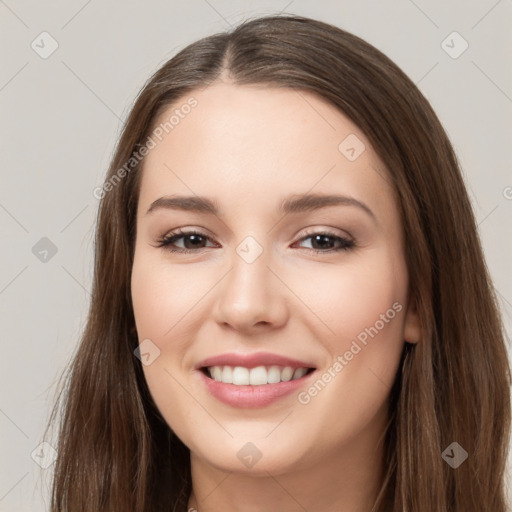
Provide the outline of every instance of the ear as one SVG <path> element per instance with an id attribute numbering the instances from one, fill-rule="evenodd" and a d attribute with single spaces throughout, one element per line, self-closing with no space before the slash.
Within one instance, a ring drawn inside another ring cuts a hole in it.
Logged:
<path id="1" fill-rule="evenodd" d="M 421 339 L 421 330 L 418 312 L 416 307 L 415 302 L 410 300 L 408 303 L 405 319 L 404 330 L 404 339 L 406 342 L 414 344 L 419 342 Z"/>

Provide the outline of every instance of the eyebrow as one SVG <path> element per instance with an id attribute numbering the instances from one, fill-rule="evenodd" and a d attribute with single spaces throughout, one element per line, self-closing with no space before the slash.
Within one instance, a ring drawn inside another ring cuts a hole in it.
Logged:
<path id="1" fill-rule="evenodd" d="M 376 221 L 376 217 L 372 210 L 363 202 L 352 197 L 342 195 L 304 194 L 297 196 L 291 196 L 283 200 L 278 211 L 284 214 L 293 214 L 318 210 L 323 208 L 335 206 L 353 206 L 362 210 Z M 152 202 L 145 215 L 147 215 L 159 209 L 172 209 L 202 213 L 220 216 L 220 209 L 217 203 L 213 200 L 207 197 L 195 196 L 183 196 L 175 195 L 161 197 Z"/>

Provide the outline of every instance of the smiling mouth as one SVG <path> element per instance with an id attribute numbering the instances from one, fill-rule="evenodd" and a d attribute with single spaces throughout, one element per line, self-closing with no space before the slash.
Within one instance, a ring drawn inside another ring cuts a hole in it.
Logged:
<path id="1" fill-rule="evenodd" d="M 241 386 L 248 386 L 246 385 L 258 386 L 270 384 L 277 384 L 281 382 L 288 382 L 293 380 L 297 380 L 313 372 L 316 368 L 308 368 L 304 367 L 298 368 L 293 368 L 289 366 L 280 366 L 276 365 L 268 366 L 260 366 L 252 368 L 248 368 L 240 366 L 232 366 L 225 365 L 221 366 L 216 366 L 202 367 L 201 370 L 208 378 L 226 384 L 231 384 Z"/>

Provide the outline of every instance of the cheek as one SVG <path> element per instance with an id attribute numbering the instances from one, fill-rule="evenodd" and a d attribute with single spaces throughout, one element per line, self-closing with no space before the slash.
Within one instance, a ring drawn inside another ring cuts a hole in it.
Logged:
<path id="1" fill-rule="evenodd" d="M 331 355 L 336 355 L 349 349 L 351 341 L 359 337 L 363 344 L 369 328 L 373 333 L 376 326 L 379 339 L 387 340 L 386 343 L 396 340 L 399 345 L 402 341 L 401 336 L 403 327 L 405 304 L 407 297 L 407 274 L 405 263 L 396 264 L 400 259 L 399 255 L 390 255 L 382 252 L 364 260 L 356 258 L 346 265 L 330 266 L 323 271 L 317 271 L 313 279 L 302 280 L 302 285 L 297 281 L 296 290 L 300 287 L 305 302 L 325 326 L 323 339 L 323 344 L 327 346 Z"/>
<path id="2" fill-rule="evenodd" d="M 364 264 L 338 270 L 331 275 L 328 294 L 317 293 L 322 307 L 322 317 L 331 330 L 331 334 L 323 337 L 321 341 L 329 355 L 330 363 L 319 372 L 318 379 L 300 396 L 300 400 L 313 416 L 318 415 L 322 424 L 333 425 L 332 418 L 345 418 L 345 429 L 352 434 L 370 422 L 384 406 L 395 378 L 404 344 L 403 333 L 407 295 L 407 274 L 405 264 L 396 264 L 400 260 L 399 255 L 387 257 L 381 255 L 373 261 L 367 259 Z"/>
<path id="3" fill-rule="evenodd" d="M 175 333 L 183 328 L 193 315 L 193 309 L 208 290 L 206 285 L 181 266 L 173 266 L 155 262 L 153 258 L 136 257 L 132 269 L 131 289 L 133 306 L 137 329 L 140 338 L 145 337 L 163 340 L 175 328 Z"/>
<path id="4" fill-rule="evenodd" d="M 190 323 L 194 318 L 193 306 L 205 292 L 200 285 L 195 284 L 180 267 L 172 268 L 157 261 L 151 255 L 141 251 L 135 255 L 131 279 L 131 290 L 133 307 L 139 342 L 150 354 L 150 359 L 142 367 L 148 388 L 159 410 L 170 426 L 191 424 L 194 420 L 188 408 L 190 396 L 179 383 L 183 380 L 179 369 L 190 340 Z M 178 416 L 171 414 L 175 411 L 181 411 Z"/>

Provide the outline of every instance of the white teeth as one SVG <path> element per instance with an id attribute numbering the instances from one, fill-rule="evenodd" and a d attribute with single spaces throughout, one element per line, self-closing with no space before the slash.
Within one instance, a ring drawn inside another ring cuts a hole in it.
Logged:
<path id="1" fill-rule="evenodd" d="M 208 372 L 212 379 L 224 383 L 238 385 L 256 385 L 273 384 L 281 382 L 285 382 L 298 379 L 304 376 L 307 372 L 309 368 L 299 368 L 295 369 L 291 367 L 270 366 L 270 367 L 261 366 L 250 369 L 244 367 L 218 366 L 208 367 Z"/>
<path id="2" fill-rule="evenodd" d="M 293 380 L 303 377 L 307 372 L 307 369 L 305 368 L 300 368 L 296 369 L 293 375 Z"/>
<path id="3" fill-rule="evenodd" d="M 233 381 L 233 368 L 229 366 L 224 366 L 222 373 L 221 379 L 217 379 L 225 383 L 232 383 Z"/>
<path id="4" fill-rule="evenodd" d="M 282 370 L 281 375 L 281 380 L 284 381 L 290 381 L 292 378 L 294 373 L 294 369 L 290 367 L 286 367 Z"/>
<path id="5" fill-rule="evenodd" d="M 250 385 L 260 385 L 267 384 L 267 371 L 264 366 L 260 366 L 251 369 L 249 373 L 249 381 Z"/>
<path id="6" fill-rule="evenodd" d="M 249 385 L 249 371 L 247 368 L 241 367 L 235 367 L 233 370 L 232 374 L 233 378 L 233 382 L 232 383 L 236 385 Z"/>
<path id="7" fill-rule="evenodd" d="M 220 381 L 222 377 L 222 368 L 218 366 L 214 366 L 211 370 L 212 378 L 213 378 L 218 381 Z"/>
<path id="8" fill-rule="evenodd" d="M 267 382 L 270 383 L 279 383 L 281 379 L 281 369 L 277 366 L 271 366 L 268 371 L 267 376 Z"/>

